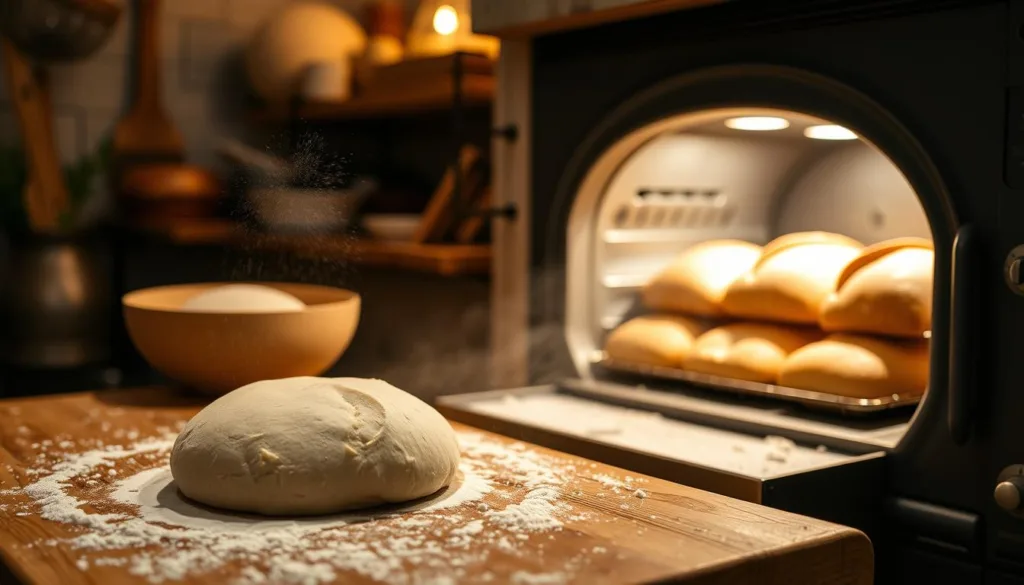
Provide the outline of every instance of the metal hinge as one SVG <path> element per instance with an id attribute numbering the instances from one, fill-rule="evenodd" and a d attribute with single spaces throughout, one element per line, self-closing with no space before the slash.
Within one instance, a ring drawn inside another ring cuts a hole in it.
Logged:
<path id="1" fill-rule="evenodd" d="M 514 123 L 502 126 L 491 129 L 494 136 L 502 138 L 509 142 L 515 142 L 518 137 L 518 128 Z"/>
<path id="2" fill-rule="evenodd" d="M 518 212 L 517 206 L 513 203 L 508 203 L 506 204 L 472 212 L 470 215 L 480 217 L 491 217 L 512 220 L 516 219 Z"/>

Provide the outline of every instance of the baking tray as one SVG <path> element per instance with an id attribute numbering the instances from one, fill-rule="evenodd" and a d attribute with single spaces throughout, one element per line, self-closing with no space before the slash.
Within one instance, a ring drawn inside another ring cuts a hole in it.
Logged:
<path id="1" fill-rule="evenodd" d="M 876 398 L 855 398 L 764 383 L 753 382 L 683 370 L 676 368 L 643 365 L 611 359 L 603 352 L 598 352 L 592 363 L 611 372 L 635 375 L 653 379 L 676 382 L 684 382 L 711 389 L 745 395 L 762 397 L 798 403 L 811 408 L 835 411 L 847 414 L 870 414 L 897 408 L 917 406 L 924 394 L 897 394 Z"/>

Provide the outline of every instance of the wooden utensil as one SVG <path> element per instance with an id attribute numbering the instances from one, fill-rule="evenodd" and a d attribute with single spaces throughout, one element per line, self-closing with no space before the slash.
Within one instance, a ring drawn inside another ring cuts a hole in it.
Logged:
<path id="1" fill-rule="evenodd" d="M 35 71 L 22 53 L 33 59 L 45 62 L 65 62 L 83 58 L 97 50 L 109 37 L 121 14 L 121 6 L 109 0 L 52 0 L 48 2 L 24 0 L 5 3 L 1 27 L 8 40 L 0 40 L 0 46 L 12 101 L 15 106 L 23 139 L 28 175 L 24 193 L 24 203 L 30 227 L 36 232 L 53 232 L 59 229 L 61 219 L 68 210 L 69 198 L 55 141 L 48 81 L 42 69 Z"/>
<path id="2" fill-rule="evenodd" d="M 136 32 L 137 60 L 135 68 L 136 82 L 134 101 L 127 115 L 120 120 L 114 130 L 113 149 L 119 170 L 137 162 L 181 162 L 184 158 L 184 142 L 180 132 L 164 109 L 162 96 L 161 63 L 159 52 L 159 17 L 161 4 L 159 0 L 138 0 L 135 4 L 137 9 Z"/>
<path id="3" fill-rule="evenodd" d="M 464 219 L 457 229 L 456 234 L 456 241 L 460 244 L 472 244 L 480 234 L 487 222 L 488 218 L 485 214 L 490 207 L 492 199 L 490 187 L 485 187 L 476 199 L 476 204 L 474 207 L 474 214 Z"/>
<path id="4" fill-rule="evenodd" d="M 453 209 L 456 197 L 468 197 L 479 184 L 479 175 L 472 172 L 481 158 L 481 153 L 475 146 L 466 144 L 460 149 L 457 170 L 454 164 L 447 169 L 425 210 L 419 227 L 413 238 L 413 242 L 418 243 L 436 242 L 442 240 L 452 227 L 453 219 Z M 462 193 L 456 193 L 456 172 L 460 173 L 462 178 L 461 185 Z"/>
<path id="5" fill-rule="evenodd" d="M 15 108 L 23 141 L 28 170 L 23 199 L 30 226 L 36 232 L 52 232 L 58 230 L 61 217 L 68 209 L 69 197 L 55 143 L 52 124 L 52 110 L 47 81 L 43 72 L 35 72 L 26 58 L 21 55 L 9 41 L 0 39 L 0 52 L 3 56 L 8 90 Z"/>
<path id="6" fill-rule="evenodd" d="M 215 214 L 223 191 L 222 183 L 209 171 L 192 165 L 171 163 L 159 164 L 135 165 L 123 173 L 119 191 L 123 210 L 133 223 L 141 227 L 152 227 L 174 222 L 186 218 L 208 217 Z"/>

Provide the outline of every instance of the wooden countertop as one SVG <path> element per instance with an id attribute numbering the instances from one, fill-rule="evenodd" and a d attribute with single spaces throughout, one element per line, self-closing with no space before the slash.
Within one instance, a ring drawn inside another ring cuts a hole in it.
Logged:
<path id="1" fill-rule="evenodd" d="M 508 38 L 522 38 L 613 22 L 650 16 L 674 11 L 721 3 L 729 0 L 574 0 L 570 2 L 552 2 L 548 0 L 472 0 L 472 22 L 474 32 Z"/>
<path id="2" fill-rule="evenodd" d="M 519 574 L 523 583 L 569 582 L 586 584 L 667 581 L 706 584 L 871 584 L 874 559 L 869 541 L 858 531 L 647 477 L 583 459 L 453 424 L 460 433 L 476 433 L 492 442 L 561 467 L 572 487 L 561 491 L 564 526 L 549 533 L 516 535 L 514 554 L 494 546 L 494 536 L 483 530 L 456 550 L 452 539 L 438 538 L 433 550 L 451 563 L 444 568 L 457 578 L 444 583 L 480 582 L 509 583 Z M 176 428 L 202 407 L 202 402 L 162 389 L 137 389 L 0 401 L 0 538 L 3 561 L 23 583 L 71 585 L 82 584 L 142 584 L 148 581 L 131 573 L 127 565 L 89 562 L 91 552 L 74 549 L 57 539 L 82 534 L 82 529 L 45 520 L 25 506 L 36 506 L 20 488 L 48 477 L 32 467 L 41 461 L 60 462 L 64 455 L 95 448 L 97 439 L 116 446 Z M 71 480 L 65 492 L 86 501 L 86 513 L 105 509 L 101 501 L 89 501 L 90 493 L 100 494 L 118 479 L 165 464 L 166 458 L 120 460 L 96 482 Z M 248 562 L 236 560 L 208 574 L 186 574 L 180 583 L 228 583 L 260 566 L 253 555 Z M 493 492 L 486 496 L 491 503 L 522 496 L 523 486 L 506 481 L 495 475 Z M 467 502 L 444 513 L 466 519 L 483 518 L 486 505 Z M 376 583 L 369 575 L 339 571 L 335 582 Z M 559 571 L 560 580 L 537 575 L 531 582 L 528 572 Z M 116 554 L 152 554 L 151 549 L 127 547 Z M 478 550 L 471 562 L 456 564 L 456 555 Z M 403 521 L 400 515 L 377 519 L 363 525 Z M 630 485 L 623 491 L 609 485 Z M 490 531 L 505 530 L 487 525 Z"/>

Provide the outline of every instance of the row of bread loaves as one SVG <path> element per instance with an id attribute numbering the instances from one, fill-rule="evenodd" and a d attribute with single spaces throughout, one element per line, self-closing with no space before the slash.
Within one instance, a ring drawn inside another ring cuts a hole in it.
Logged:
<path id="1" fill-rule="evenodd" d="M 649 310 L 709 317 L 728 316 L 745 319 L 808 325 L 817 324 L 826 332 L 861 333 L 920 338 L 930 330 L 934 252 L 930 241 L 918 238 L 898 238 L 867 246 L 845 236 L 824 232 L 800 232 L 779 237 L 763 247 L 737 240 L 713 240 L 690 247 L 646 285 L 642 292 L 642 302 Z"/>
<path id="2" fill-rule="evenodd" d="M 922 340 L 892 340 L 852 334 L 825 334 L 814 329 L 761 323 L 732 323 L 707 330 L 697 321 L 685 316 L 663 314 L 637 317 L 626 322 L 609 335 L 604 348 L 609 358 L 630 363 L 682 369 L 694 372 L 861 398 L 873 398 L 896 393 L 922 394 L 927 387 L 929 362 L 928 343 Z"/>

